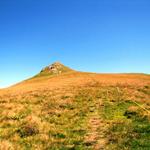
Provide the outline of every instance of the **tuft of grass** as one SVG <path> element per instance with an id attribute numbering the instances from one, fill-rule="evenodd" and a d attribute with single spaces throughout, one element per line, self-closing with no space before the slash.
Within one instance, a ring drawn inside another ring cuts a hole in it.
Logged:
<path id="1" fill-rule="evenodd" d="M 21 128 L 17 130 L 17 132 L 20 136 L 22 138 L 35 135 L 39 133 L 39 129 L 38 129 L 37 125 L 33 124 L 27 124 L 21 127 Z"/>

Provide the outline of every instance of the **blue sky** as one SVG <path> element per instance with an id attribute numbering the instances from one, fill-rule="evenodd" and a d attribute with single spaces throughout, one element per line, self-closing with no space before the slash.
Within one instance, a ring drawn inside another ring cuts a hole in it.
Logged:
<path id="1" fill-rule="evenodd" d="M 52 62 L 59 61 L 77 70 L 96 72 L 116 73 L 121 72 L 121 73 L 128 72 L 150 73 L 150 0 L 0 0 L 0 78 L 0 87 L 5 87 L 30 77 L 37 73 L 44 67 Z"/>

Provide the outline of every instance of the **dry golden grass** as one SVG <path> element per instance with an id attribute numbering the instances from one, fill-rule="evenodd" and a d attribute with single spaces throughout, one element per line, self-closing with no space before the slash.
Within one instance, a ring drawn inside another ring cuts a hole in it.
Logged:
<path id="1" fill-rule="evenodd" d="M 132 112 L 137 112 L 136 115 L 148 118 L 149 114 L 140 108 L 142 107 L 149 111 L 150 109 L 150 76 L 142 74 L 103 74 L 85 73 L 72 71 L 61 75 L 51 76 L 43 76 L 30 79 L 6 89 L 0 89 L 0 150 L 15 149 L 40 149 L 38 150 L 50 149 L 54 150 L 61 149 L 69 150 L 67 149 L 101 149 L 99 148 L 108 149 L 116 149 L 124 145 L 126 134 L 131 134 L 131 139 L 133 135 L 143 136 L 139 133 L 141 132 L 135 134 L 133 128 L 135 126 Z M 121 132 L 118 126 L 121 127 L 125 124 L 124 132 Z M 132 144 L 128 140 L 128 150 Z M 150 137 L 145 133 L 148 136 L 143 140 L 147 141 Z M 140 127 L 144 125 L 139 120 Z M 134 101 L 140 105 L 140 107 L 135 104 Z M 146 127 L 150 125 L 146 122 Z M 111 131 L 112 127 L 116 130 Z M 116 136 L 119 137 L 117 142 Z M 144 129 L 148 132 L 150 130 Z M 147 148 L 150 148 L 148 144 Z"/>
<path id="2" fill-rule="evenodd" d="M 63 88 L 69 88 L 69 86 L 85 86 L 86 84 L 93 83 L 98 83 L 102 85 L 103 86 L 113 86 L 117 85 L 128 86 L 141 87 L 146 85 L 150 85 L 150 75 L 138 74 L 104 74 L 86 73 L 78 72 L 72 71 L 72 72 L 61 74 L 63 75 L 53 76 L 45 76 L 37 78 L 30 79 L 11 87 L 4 90 L 0 90 L 0 94 L 5 93 L 5 94 L 10 92 L 12 94 L 21 94 L 25 92 L 32 92 L 38 90 L 51 90 Z"/>

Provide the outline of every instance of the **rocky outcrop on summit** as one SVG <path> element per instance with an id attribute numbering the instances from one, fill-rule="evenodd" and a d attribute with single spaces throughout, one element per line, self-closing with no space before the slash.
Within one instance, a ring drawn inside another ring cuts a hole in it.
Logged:
<path id="1" fill-rule="evenodd" d="M 55 75 L 56 73 L 56 75 L 71 71 L 74 71 L 68 67 L 65 66 L 59 62 L 56 62 L 48 66 L 43 69 L 42 70 L 40 73 L 41 74 L 46 74 Z"/>

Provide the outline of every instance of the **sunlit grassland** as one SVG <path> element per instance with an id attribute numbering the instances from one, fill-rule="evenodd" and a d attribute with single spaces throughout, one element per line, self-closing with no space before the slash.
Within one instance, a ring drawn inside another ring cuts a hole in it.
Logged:
<path id="1" fill-rule="evenodd" d="M 65 150 L 73 149 L 82 150 L 95 149 L 100 146 L 102 146 L 106 149 L 146 149 L 150 149 L 149 139 L 150 141 L 150 130 L 149 113 L 150 105 L 149 101 L 150 95 L 150 87 L 147 85 L 141 87 L 123 86 L 118 84 L 117 86 L 102 86 L 98 83 L 93 83 L 80 87 L 71 87 L 68 89 L 59 89 L 52 91 L 48 90 L 36 91 L 19 95 L 7 95 L 0 97 L 0 149 L 34 149 Z M 97 118 L 95 130 L 90 127 L 95 125 L 90 120 Z M 107 142 L 101 144 L 102 140 Z M 85 138 L 88 137 L 88 142 Z M 92 136 L 95 136 L 94 140 Z"/>

